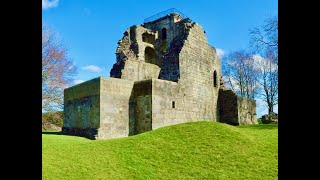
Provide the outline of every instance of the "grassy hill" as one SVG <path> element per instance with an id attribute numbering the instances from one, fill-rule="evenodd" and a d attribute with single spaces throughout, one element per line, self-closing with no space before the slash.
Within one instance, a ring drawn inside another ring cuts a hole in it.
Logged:
<path id="1" fill-rule="evenodd" d="M 259 125 L 231 126 L 226 124 L 209 122 L 194 122 L 166 127 L 127 138 L 108 140 L 96 140 L 94 141 L 79 137 L 61 135 L 57 132 L 43 132 L 42 139 L 42 157 L 43 159 L 42 164 L 43 168 L 42 173 L 43 179 L 278 179 L 278 125 Z"/>

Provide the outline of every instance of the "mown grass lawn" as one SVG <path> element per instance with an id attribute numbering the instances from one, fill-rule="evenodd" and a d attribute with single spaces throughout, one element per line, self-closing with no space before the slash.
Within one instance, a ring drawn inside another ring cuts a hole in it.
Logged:
<path id="1" fill-rule="evenodd" d="M 57 132 L 43 132 L 42 139 L 42 173 L 43 179 L 278 179 L 278 125 L 244 125 L 235 127 L 226 124 L 209 122 L 194 122 L 165 127 L 156 130 L 125 138 L 109 140 L 89 140 L 84 138 L 72 136 L 64 136 Z"/>

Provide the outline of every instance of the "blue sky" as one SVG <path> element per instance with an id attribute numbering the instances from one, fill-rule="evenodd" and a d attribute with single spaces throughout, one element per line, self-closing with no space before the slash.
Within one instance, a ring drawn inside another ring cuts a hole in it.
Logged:
<path id="1" fill-rule="evenodd" d="M 163 11 L 172 8 L 176 8 L 194 21 L 199 23 L 206 32 L 207 37 L 209 44 L 217 48 L 222 54 L 226 54 L 232 50 L 243 49 L 247 48 L 249 40 L 248 30 L 256 26 L 260 26 L 267 17 L 278 14 L 278 0 L 165 0 L 52 0 L 42 0 L 42 20 L 56 31 L 62 39 L 63 44 L 67 47 L 69 56 L 78 68 L 78 74 L 75 78 L 75 83 L 82 82 L 100 76 L 110 77 L 109 72 L 116 60 L 115 52 L 117 47 L 117 43 L 122 37 L 125 30 L 134 24 L 138 25 L 142 24 L 144 19 Z M 265 107 L 259 105 L 257 111 L 259 117 L 267 112 Z"/>

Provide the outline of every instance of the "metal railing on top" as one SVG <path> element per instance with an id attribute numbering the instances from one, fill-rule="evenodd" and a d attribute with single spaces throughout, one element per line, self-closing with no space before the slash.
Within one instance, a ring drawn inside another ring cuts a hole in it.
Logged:
<path id="1" fill-rule="evenodd" d="M 158 19 L 167 15 L 175 13 L 176 14 L 178 14 L 184 19 L 188 17 L 186 16 L 178 10 L 174 8 L 172 8 L 167 10 L 166 10 L 155 15 L 149 17 L 145 19 L 144 18 L 144 23 L 150 22 Z"/>

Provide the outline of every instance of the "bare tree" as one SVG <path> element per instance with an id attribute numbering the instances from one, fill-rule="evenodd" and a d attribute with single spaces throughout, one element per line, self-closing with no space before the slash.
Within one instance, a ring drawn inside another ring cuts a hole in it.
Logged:
<path id="1" fill-rule="evenodd" d="M 249 53 L 243 50 L 241 51 L 234 51 L 224 58 L 222 62 L 223 70 L 224 80 L 229 87 L 236 92 L 240 96 L 254 99 L 256 94 L 257 94 L 258 89 L 257 80 L 258 72 L 254 65 L 254 60 L 252 54 Z"/>
<path id="2" fill-rule="evenodd" d="M 273 107 L 278 104 L 278 18 L 276 15 L 265 20 L 264 24 L 260 27 L 257 27 L 249 31 L 251 37 L 250 44 L 254 51 L 264 55 L 265 56 L 262 60 L 257 63 L 257 67 L 260 73 L 258 80 L 259 84 L 261 85 L 263 90 L 261 96 L 263 101 L 265 101 L 268 107 L 268 113 L 273 112 Z"/>
<path id="3" fill-rule="evenodd" d="M 251 36 L 250 40 L 250 44 L 252 48 L 257 51 L 264 50 L 269 49 L 267 50 L 272 50 L 278 53 L 278 18 L 277 16 L 274 16 L 267 18 L 262 26 L 263 27 L 256 27 L 250 30 L 249 31 L 249 35 Z"/>
<path id="4" fill-rule="evenodd" d="M 262 88 L 262 92 L 260 95 L 262 100 L 267 104 L 268 108 L 268 114 L 272 113 L 273 111 L 273 107 L 278 104 L 278 73 L 277 56 L 274 51 L 269 50 L 271 51 L 267 51 L 266 58 L 261 58 L 260 60 L 256 60 L 256 65 L 258 69 L 259 73 L 259 75 L 257 81 L 261 86 Z"/>
<path id="5" fill-rule="evenodd" d="M 42 28 L 42 111 L 49 111 L 61 110 L 63 106 L 63 92 L 64 88 L 68 86 L 72 82 L 72 78 L 76 72 L 76 68 L 73 64 L 71 60 L 67 56 L 67 50 L 63 47 L 61 43 L 57 37 L 56 33 L 52 30 L 46 25 L 43 25 Z"/>

